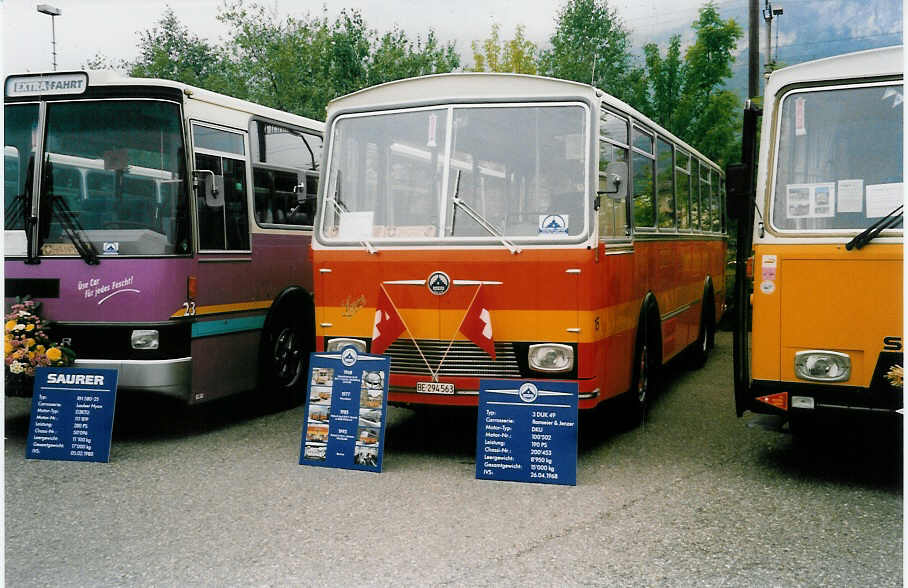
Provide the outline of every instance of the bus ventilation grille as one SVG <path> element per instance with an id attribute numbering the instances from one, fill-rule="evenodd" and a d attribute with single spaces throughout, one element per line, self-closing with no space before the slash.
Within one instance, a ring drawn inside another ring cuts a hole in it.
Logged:
<path id="1" fill-rule="evenodd" d="M 437 368 L 443 356 L 445 358 L 438 375 L 452 377 L 460 376 L 469 377 L 499 377 L 503 378 L 520 377 L 520 372 L 515 352 L 510 342 L 495 342 L 496 361 L 475 344 L 469 341 L 454 341 L 445 356 L 445 351 L 448 347 L 449 341 L 433 340 L 418 340 L 419 348 L 433 369 Z M 391 356 L 391 373 L 426 375 L 432 375 L 412 340 L 400 338 L 388 347 L 384 354 Z"/>

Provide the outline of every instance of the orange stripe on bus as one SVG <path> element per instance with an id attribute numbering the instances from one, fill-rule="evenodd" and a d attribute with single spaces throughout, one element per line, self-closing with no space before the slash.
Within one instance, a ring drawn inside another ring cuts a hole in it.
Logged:
<path id="1" fill-rule="evenodd" d="M 271 300 L 267 301 L 246 302 L 216 305 L 196 306 L 194 316 L 212 315 L 217 314 L 241 312 L 268 309 L 272 304 Z M 177 318 L 187 316 L 185 308 L 182 308 L 172 314 L 170 318 Z"/>

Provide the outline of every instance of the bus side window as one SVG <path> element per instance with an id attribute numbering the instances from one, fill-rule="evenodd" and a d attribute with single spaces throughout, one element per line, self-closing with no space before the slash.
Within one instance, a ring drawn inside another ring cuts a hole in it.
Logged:
<path id="1" fill-rule="evenodd" d="M 246 170 L 244 136 L 239 133 L 193 124 L 193 135 L 197 170 L 207 170 L 214 174 L 215 186 L 221 192 L 213 202 L 206 202 L 205 195 L 201 191 L 197 194 L 200 250 L 249 250 L 250 246 L 247 199 Z"/>

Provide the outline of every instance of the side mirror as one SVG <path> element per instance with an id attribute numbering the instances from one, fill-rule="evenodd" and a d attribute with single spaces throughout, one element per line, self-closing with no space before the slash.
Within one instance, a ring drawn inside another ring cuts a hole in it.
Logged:
<path id="1" fill-rule="evenodd" d="M 193 172 L 197 191 L 201 190 L 204 197 L 206 206 L 211 207 L 219 207 L 224 206 L 223 187 L 223 176 L 216 176 L 212 170 L 197 170 Z"/>
<path id="2" fill-rule="evenodd" d="M 626 198 L 627 192 L 627 184 L 626 180 L 628 171 L 627 163 L 622 161 L 615 161 L 608 164 L 604 177 L 600 177 L 600 188 L 597 192 L 598 196 L 604 194 L 610 198 L 617 201 L 622 201 Z"/>
<path id="3" fill-rule="evenodd" d="M 751 201 L 750 187 L 751 181 L 749 166 L 742 163 L 729 164 L 726 168 L 726 208 L 728 216 L 737 219 L 743 218 L 747 211 L 747 207 Z"/>

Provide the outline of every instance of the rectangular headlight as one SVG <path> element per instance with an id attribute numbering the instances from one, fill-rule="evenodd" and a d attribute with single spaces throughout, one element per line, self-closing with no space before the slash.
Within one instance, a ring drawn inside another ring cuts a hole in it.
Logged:
<path id="1" fill-rule="evenodd" d="M 131 345 L 133 349 L 142 350 L 155 350 L 159 349 L 159 330 L 133 330 L 131 333 Z"/>
<path id="2" fill-rule="evenodd" d="M 547 344 L 537 344 L 529 346 L 528 357 L 529 366 L 532 370 L 552 373 L 565 372 L 569 371 L 573 368 L 574 362 L 574 353 L 572 347 L 567 345 L 546 343 Z"/>
<path id="3" fill-rule="evenodd" d="M 799 352 L 795 354 L 794 364 L 796 376 L 804 380 L 824 382 L 836 382 L 847 381 L 850 377 L 850 357 L 846 354 L 838 352 L 821 350 L 809 350 Z"/>
<path id="4" fill-rule="evenodd" d="M 352 338 L 333 338 L 328 340 L 326 347 L 327 352 L 338 351 L 348 346 L 352 346 L 360 353 L 366 353 L 366 344 L 363 340 Z"/>

